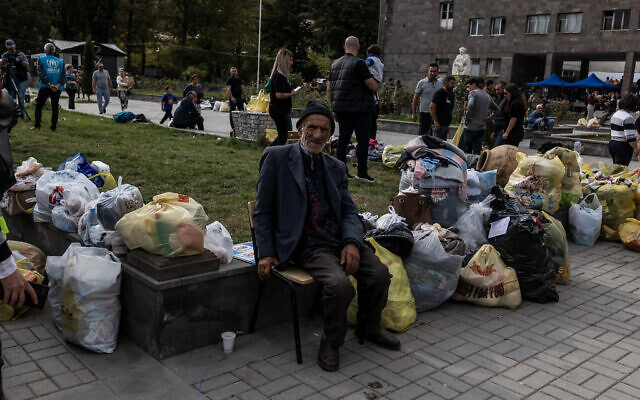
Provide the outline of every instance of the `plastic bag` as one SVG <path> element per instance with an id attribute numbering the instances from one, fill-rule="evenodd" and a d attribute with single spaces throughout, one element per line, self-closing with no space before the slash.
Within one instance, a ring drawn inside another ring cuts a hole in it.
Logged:
<path id="1" fill-rule="evenodd" d="M 44 273 L 47 257 L 44 252 L 34 245 L 25 242 L 10 240 L 8 240 L 7 243 L 11 251 L 20 253 L 21 255 L 29 261 L 30 265 L 23 263 L 21 266 L 18 262 L 18 267 L 30 270 L 35 270 L 40 273 Z"/>
<path id="2" fill-rule="evenodd" d="M 464 256 L 447 254 L 440 242 L 437 231 L 429 233 L 422 231 L 414 231 L 414 246 L 411 255 L 405 262 L 405 268 L 410 283 L 411 291 L 415 299 L 417 312 L 422 312 L 435 308 L 451 297 L 456 288 L 460 273 L 460 269 Z"/>
<path id="3" fill-rule="evenodd" d="M 49 280 L 49 288 L 48 297 L 54 325 L 60 330 L 62 330 L 61 319 L 62 292 L 64 273 L 65 268 L 70 254 L 76 250 L 83 247 L 78 243 L 71 243 L 70 245 L 62 256 L 48 256 L 45 269 Z"/>
<path id="4" fill-rule="evenodd" d="M 578 152 L 561 147 L 555 147 L 544 154 L 543 158 L 551 159 L 556 156 L 558 157 L 565 167 L 565 174 L 562 180 L 560 205 L 570 206 L 579 202 L 582 193 L 582 189 L 580 180 L 581 158 Z"/>
<path id="5" fill-rule="evenodd" d="M 122 176 L 118 180 L 118 185 L 115 189 L 102 193 L 98 199 L 96 207 L 98 218 L 103 227 L 108 230 L 114 230 L 116 224 L 123 215 L 140 208 L 144 205 L 142 195 L 137 187 L 129 184 L 122 184 Z"/>
<path id="6" fill-rule="evenodd" d="M 218 111 L 221 112 L 230 112 L 230 108 L 228 103 L 226 102 L 222 102 L 222 104 L 220 106 Z"/>
<path id="7" fill-rule="evenodd" d="M 394 168 L 396 163 L 404 151 L 405 145 L 389 145 L 384 148 L 382 155 L 382 162 L 385 166 L 390 168 Z"/>
<path id="8" fill-rule="evenodd" d="M 227 230 L 219 221 L 216 221 L 206 226 L 206 233 L 204 239 L 204 247 L 216 255 L 224 265 L 230 263 L 233 257 L 233 242 L 231 236 Z"/>
<path id="9" fill-rule="evenodd" d="M 544 232 L 536 219 L 521 205 L 517 199 L 509 197 L 503 189 L 497 186 L 491 189 L 496 198 L 491 204 L 492 212 L 489 219 L 490 223 L 509 217 L 507 230 L 502 234 L 488 238 L 489 242 L 500 254 L 505 264 L 515 269 L 519 281 L 522 297 L 536 302 L 543 303 L 551 301 L 558 301 L 559 297 L 556 288 L 555 270 L 548 251 L 544 245 Z"/>
<path id="10" fill-rule="evenodd" d="M 467 172 L 467 201 L 472 203 L 481 201 L 491 192 L 492 187 L 496 185 L 497 173 L 496 169 L 484 172 L 477 171 L 473 169 L 469 169 Z"/>
<path id="11" fill-rule="evenodd" d="M 121 264 L 117 257 L 105 249 L 90 247 L 80 247 L 73 250 L 69 255 L 64 272 L 62 294 L 62 329 L 65 340 L 75 343 L 89 350 L 100 353 L 111 353 L 116 350 L 120 319 L 120 286 Z"/>
<path id="12" fill-rule="evenodd" d="M 82 238 L 84 245 L 93 245 L 101 247 L 106 247 L 107 237 L 111 231 L 106 230 L 98 220 L 97 207 L 97 201 L 93 201 L 87 205 L 85 213 L 80 218 L 78 222 L 78 228 L 77 233 Z"/>
<path id="13" fill-rule="evenodd" d="M 203 252 L 205 228 L 208 217 L 200 204 L 186 195 L 167 192 L 153 197 L 152 201 L 141 208 L 124 215 L 118 222 L 115 227 L 122 236 L 129 249 L 142 248 L 147 251 L 169 257 L 199 254 Z"/>
<path id="14" fill-rule="evenodd" d="M 600 235 L 602 222 L 602 207 L 596 194 L 590 194 L 583 199 L 579 204 L 572 205 L 569 210 L 569 219 L 570 233 L 575 243 L 585 246 L 594 246 Z"/>
<path id="15" fill-rule="evenodd" d="M 43 223 L 52 222 L 51 211 L 47 206 L 43 206 L 37 203 L 35 203 L 33 210 L 33 214 L 32 212 L 34 222 L 39 223 Z"/>
<path id="16" fill-rule="evenodd" d="M 2 303 L 2 299 L 0 299 L 0 322 L 3 322 L 17 319 L 27 311 L 29 310 L 29 307 L 23 306 L 16 308 L 7 304 Z M 34 282 L 42 284 L 44 280 L 44 276 L 38 272 L 18 267 L 18 271 L 22 274 L 27 281 Z"/>
<path id="17" fill-rule="evenodd" d="M 72 170 L 64 170 L 43 175 L 36 183 L 36 196 L 37 204 L 41 213 L 49 212 L 65 198 L 69 199 L 73 196 L 80 198 L 87 202 L 98 198 L 100 194 L 96 186 L 87 177 L 80 173 Z M 35 218 L 35 209 L 34 211 L 34 220 Z"/>
<path id="18" fill-rule="evenodd" d="M 544 233 L 544 243 L 550 254 L 551 260 L 556 268 L 556 282 L 562 284 L 568 284 L 570 277 L 570 263 L 568 243 L 566 233 L 561 223 L 556 219 L 543 211 L 541 220 Z"/>
<path id="19" fill-rule="evenodd" d="M 71 170 L 76 171 L 84 175 L 94 183 L 98 187 L 104 187 L 105 181 L 100 175 L 100 171 L 89 164 L 85 157 L 82 153 L 78 153 L 74 156 L 70 157 L 58 166 L 58 171 L 67 170 Z"/>
<path id="20" fill-rule="evenodd" d="M 52 216 L 52 222 L 54 226 L 66 232 L 77 232 L 78 227 L 77 224 L 78 219 L 71 215 L 70 213 L 64 205 L 59 205 L 54 207 L 51 214 Z"/>
<path id="21" fill-rule="evenodd" d="M 381 314 L 381 324 L 383 328 L 399 332 L 403 332 L 409 329 L 415 321 L 417 317 L 415 300 L 411 292 L 409 281 L 401 258 L 385 248 L 378 243 L 372 238 L 367 238 L 366 240 L 374 247 L 375 254 L 388 269 L 392 277 L 388 291 L 387 303 Z M 351 325 L 356 325 L 357 321 L 358 300 L 357 289 L 357 281 L 352 277 L 349 278 L 356 289 L 356 295 L 351 302 L 347 310 L 347 322 Z"/>
<path id="22" fill-rule="evenodd" d="M 621 224 L 619 228 L 619 235 L 621 240 L 625 247 L 631 250 L 640 251 L 640 221 L 634 218 L 628 218 L 625 223 Z"/>
<path id="23" fill-rule="evenodd" d="M 465 243 L 457 233 L 457 228 L 449 229 L 441 227 L 438 223 L 434 224 L 424 223 L 414 230 L 426 233 L 430 233 L 434 231 L 438 233 L 438 237 L 443 248 L 447 253 L 461 256 L 465 255 L 466 246 Z"/>
<path id="24" fill-rule="evenodd" d="M 452 300 L 467 302 L 488 307 L 496 307 L 515 308 L 519 306 L 522 300 L 520 288 L 515 270 L 506 266 L 502 260 L 499 253 L 493 246 L 485 244 L 478 250 L 465 267 L 461 269 L 460 279 Z"/>
<path id="25" fill-rule="evenodd" d="M 485 227 L 492 210 L 490 206 L 491 202 L 496 199 L 494 195 L 489 194 L 484 200 L 479 203 L 473 203 L 470 207 L 458 220 L 455 225 L 458 230 L 458 234 L 462 239 L 466 245 L 467 253 L 476 253 L 481 246 L 488 243 Z"/>
<path id="26" fill-rule="evenodd" d="M 405 219 L 396 213 L 392 205 L 388 207 L 389 213 L 383 215 L 377 219 L 376 224 L 379 229 L 387 229 L 391 225 L 395 223 L 404 223 Z"/>
<path id="27" fill-rule="evenodd" d="M 604 184 L 595 191 L 602 206 L 602 228 L 600 236 L 601 239 L 615 241 L 619 240 L 618 230 L 619 226 L 625 222 L 627 218 L 633 218 L 635 215 L 636 205 L 635 201 L 636 189 L 633 185 L 629 186 L 620 184 Z"/>
<path id="28" fill-rule="evenodd" d="M 28 159 L 22 162 L 20 166 L 17 167 L 15 171 L 15 175 L 17 178 L 24 177 L 30 175 L 38 170 L 42 167 L 42 164 L 37 161 L 34 157 L 29 157 Z"/>
<path id="29" fill-rule="evenodd" d="M 534 156 L 528 156 L 524 153 L 517 153 L 516 158 L 518 162 L 518 166 L 511 175 L 505 189 L 517 197 L 522 204 L 529 208 L 543 210 L 552 214 L 559 208 L 561 197 L 562 180 L 565 174 L 565 167 L 557 156 L 550 160 L 542 157 Z"/>

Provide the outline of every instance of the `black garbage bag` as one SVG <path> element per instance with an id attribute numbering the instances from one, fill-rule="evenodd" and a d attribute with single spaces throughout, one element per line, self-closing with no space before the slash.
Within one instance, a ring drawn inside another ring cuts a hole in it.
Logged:
<path id="1" fill-rule="evenodd" d="M 491 204 L 492 211 L 489 219 L 489 223 L 508 217 L 510 218 L 506 233 L 489 239 L 489 243 L 497 249 L 506 265 L 515 269 L 521 289 L 522 297 L 538 303 L 554 302 L 560 300 L 556 288 L 556 278 L 554 266 L 548 251 L 544 244 L 544 231 L 539 221 L 529 213 L 527 209 L 519 203 L 517 199 L 509 197 L 503 188 L 496 186 L 491 191 L 497 197 Z"/>
<path id="2" fill-rule="evenodd" d="M 395 223 L 384 229 L 375 229 L 366 231 L 364 238 L 371 237 L 379 244 L 386 249 L 397 255 L 403 259 L 408 258 L 412 251 L 414 243 L 414 237 L 412 232 L 405 223 Z"/>

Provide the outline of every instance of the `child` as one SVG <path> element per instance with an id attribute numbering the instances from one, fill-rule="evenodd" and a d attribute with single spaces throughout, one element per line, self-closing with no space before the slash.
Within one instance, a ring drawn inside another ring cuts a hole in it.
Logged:
<path id="1" fill-rule="evenodd" d="M 173 119 L 172 112 L 173 104 L 177 102 L 178 100 L 176 96 L 172 94 L 172 89 L 169 85 L 165 89 L 166 93 L 162 96 L 161 103 L 161 108 L 165 113 L 163 117 L 160 122 L 161 125 L 168 119 Z"/>
<path id="2" fill-rule="evenodd" d="M 368 56 L 365 62 L 374 79 L 380 84 L 382 83 L 384 66 L 380 59 L 381 51 L 380 47 L 376 44 L 373 44 L 367 50 Z M 376 91 L 373 95 L 374 99 L 374 111 L 371 115 L 371 121 L 370 138 L 375 140 L 377 132 L 377 120 L 379 113 L 379 107 L 378 94 Z"/>

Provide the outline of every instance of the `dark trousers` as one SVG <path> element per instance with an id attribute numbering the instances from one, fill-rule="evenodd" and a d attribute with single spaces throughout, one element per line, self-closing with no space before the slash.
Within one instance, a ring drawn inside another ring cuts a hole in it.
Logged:
<path id="1" fill-rule="evenodd" d="M 236 111 L 236 107 L 238 112 L 239 111 L 243 111 L 244 109 L 244 99 L 239 97 L 236 97 L 236 102 L 231 102 L 233 101 L 229 100 L 229 117 L 231 129 L 235 129 L 232 117 L 232 111 Z"/>
<path id="2" fill-rule="evenodd" d="M 482 149 L 482 137 L 484 133 L 484 130 L 473 131 L 463 127 L 462 137 L 463 135 L 464 142 L 462 150 L 466 153 L 476 154 L 479 155 Z"/>
<path id="3" fill-rule="evenodd" d="M 75 98 L 77 91 L 76 89 L 66 89 L 66 93 L 68 94 L 68 107 L 70 110 L 74 110 L 75 108 Z"/>
<path id="4" fill-rule="evenodd" d="M 58 107 L 60 95 L 60 91 L 59 90 L 54 93 L 51 89 L 47 87 L 48 88 L 40 88 L 36 99 L 35 120 L 35 127 L 40 127 L 41 125 L 42 109 L 45 104 L 47 99 L 51 98 L 52 115 L 51 122 L 51 128 L 54 129 L 56 128 L 58 119 Z"/>
<path id="5" fill-rule="evenodd" d="M 338 146 L 336 151 L 338 159 L 346 163 L 346 151 L 347 147 L 350 142 L 353 132 L 355 131 L 357 142 L 357 150 L 356 152 L 358 164 L 358 176 L 365 177 L 368 173 L 367 165 L 369 141 L 371 117 L 371 113 L 367 112 L 336 112 L 339 124 L 339 133 Z"/>
<path id="6" fill-rule="evenodd" d="M 203 117 L 199 115 L 195 116 L 190 120 L 185 123 L 176 123 L 175 119 L 174 121 L 174 127 L 185 129 L 183 128 L 195 129 L 196 125 L 199 130 L 204 130 L 203 123 Z"/>
<path id="7" fill-rule="evenodd" d="M 447 140 L 447 136 L 449 128 L 449 126 L 447 126 L 441 125 L 439 130 L 434 130 L 434 132 L 435 136 L 441 139 L 446 140 Z"/>
<path id="8" fill-rule="evenodd" d="M 301 267 L 309 272 L 322 286 L 322 300 L 325 337 L 335 349 L 344 343 L 347 328 L 346 323 L 347 308 L 355 295 L 354 287 L 340 262 L 341 249 L 320 248 L 312 251 L 305 255 L 300 262 Z M 360 266 L 354 276 L 357 281 L 358 291 L 358 322 L 367 332 L 374 332 L 380 327 L 381 317 L 381 312 L 386 305 L 391 276 L 387 268 L 378 258 L 368 245 L 364 245 L 360 252 Z"/>
<path id="9" fill-rule="evenodd" d="M 432 118 L 430 113 L 428 112 L 420 112 L 420 120 L 419 131 L 420 135 L 424 135 L 428 134 L 431 135 L 432 131 Z"/>
<path id="10" fill-rule="evenodd" d="M 377 121 L 379 114 L 380 106 L 379 108 L 379 103 L 374 106 L 374 110 L 371 114 L 370 138 L 375 140 L 376 139 L 377 131 Z"/>
<path id="11" fill-rule="evenodd" d="M 168 119 L 173 119 L 172 112 L 171 110 L 165 110 L 165 113 L 163 117 L 160 121 L 160 124 L 162 124 Z"/>
<path id="12" fill-rule="evenodd" d="M 271 146 L 283 145 L 287 144 L 288 136 L 288 128 L 289 120 L 288 113 L 280 110 L 270 105 L 269 108 L 269 114 L 273 120 L 276 126 L 278 137 L 272 142 Z"/>
<path id="13" fill-rule="evenodd" d="M 612 157 L 613 163 L 621 165 L 628 166 L 633 156 L 633 150 L 630 145 L 626 142 L 611 140 L 608 145 L 609 151 Z"/>

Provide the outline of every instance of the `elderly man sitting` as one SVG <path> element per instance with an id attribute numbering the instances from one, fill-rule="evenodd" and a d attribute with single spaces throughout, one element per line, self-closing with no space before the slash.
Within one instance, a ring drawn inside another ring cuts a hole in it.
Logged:
<path id="1" fill-rule="evenodd" d="M 538 104 L 533 112 L 528 116 L 527 123 L 527 128 L 531 128 L 540 131 L 547 131 L 551 132 L 553 128 L 555 120 L 551 119 L 548 119 L 543 112 L 543 104 Z"/>
<path id="2" fill-rule="evenodd" d="M 194 91 L 190 91 L 180 102 L 174 114 L 171 126 L 178 128 L 186 128 L 193 129 L 197 126 L 198 130 L 204 130 L 203 119 L 196 105 L 197 97 L 197 93 Z"/>
<path id="3" fill-rule="evenodd" d="M 299 143 L 266 148 L 260 162 L 254 220 L 258 257 L 258 273 L 261 280 L 269 277 L 271 268 L 285 266 L 291 260 L 311 274 L 322 286 L 324 332 L 320 342 L 318 365 L 328 371 L 336 371 L 339 366 L 339 348 L 345 341 L 347 308 L 356 293 L 348 277 L 353 275 L 358 283 L 358 327 L 355 332 L 361 343 L 366 339 L 381 347 L 398 351 L 401 342 L 381 329 L 381 311 L 385 307 L 391 277 L 387 269 L 363 240 L 363 228 L 348 189 L 348 179 L 344 163 L 321 151 L 335 129 L 335 121 L 328 107 L 318 101 L 310 100 L 296 125 L 301 138 Z"/>

